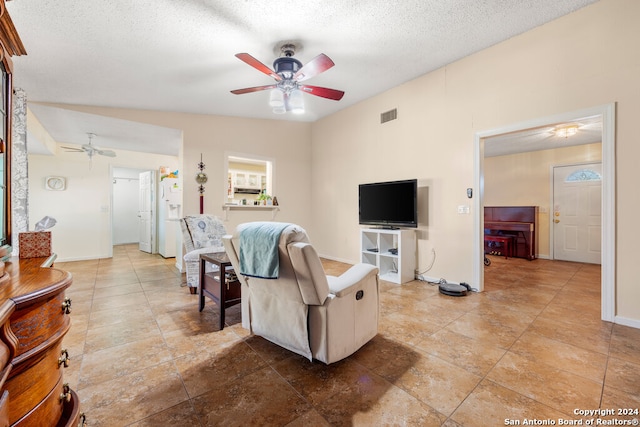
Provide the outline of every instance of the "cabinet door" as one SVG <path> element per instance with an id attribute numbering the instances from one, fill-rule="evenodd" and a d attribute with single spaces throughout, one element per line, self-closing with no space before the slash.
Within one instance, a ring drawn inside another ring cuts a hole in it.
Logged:
<path id="1" fill-rule="evenodd" d="M 246 174 L 244 173 L 235 173 L 235 185 L 236 187 L 245 186 L 247 181 Z"/>

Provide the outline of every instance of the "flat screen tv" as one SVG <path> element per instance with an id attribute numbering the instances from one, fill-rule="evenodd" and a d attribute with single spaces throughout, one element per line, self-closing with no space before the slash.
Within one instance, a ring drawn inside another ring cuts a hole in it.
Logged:
<path id="1" fill-rule="evenodd" d="M 407 227 L 416 228 L 418 224 L 417 211 L 417 179 L 363 184 L 359 184 L 359 223 L 363 225 L 369 225 L 388 228 Z"/>

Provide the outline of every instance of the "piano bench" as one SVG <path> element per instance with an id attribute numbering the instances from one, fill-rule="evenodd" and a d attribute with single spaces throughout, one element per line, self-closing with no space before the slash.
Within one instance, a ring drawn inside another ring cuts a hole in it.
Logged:
<path id="1" fill-rule="evenodd" d="M 512 244 L 513 242 L 513 237 L 509 236 L 489 235 L 484 235 L 484 239 L 485 243 L 490 242 L 500 243 L 504 249 L 505 259 L 509 257 L 513 257 L 512 249 L 513 250 Z"/>

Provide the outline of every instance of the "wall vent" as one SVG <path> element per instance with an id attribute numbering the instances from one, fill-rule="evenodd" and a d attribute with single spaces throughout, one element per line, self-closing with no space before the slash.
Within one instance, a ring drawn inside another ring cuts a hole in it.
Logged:
<path id="1" fill-rule="evenodd" d="M 397 107 L 393 109 L 383 113 L 381 113 L 381 124 L 397 119 Z"/>

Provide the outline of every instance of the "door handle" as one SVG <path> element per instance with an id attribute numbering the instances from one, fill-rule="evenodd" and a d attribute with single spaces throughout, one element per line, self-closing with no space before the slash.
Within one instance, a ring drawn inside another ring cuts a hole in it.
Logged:
<path id="1" fill-rule="evenodd" d="M 560 220 L 556 219 L 554 219 L 554 223 L 556 223 L 556 224 L 560 222 Z"/>

